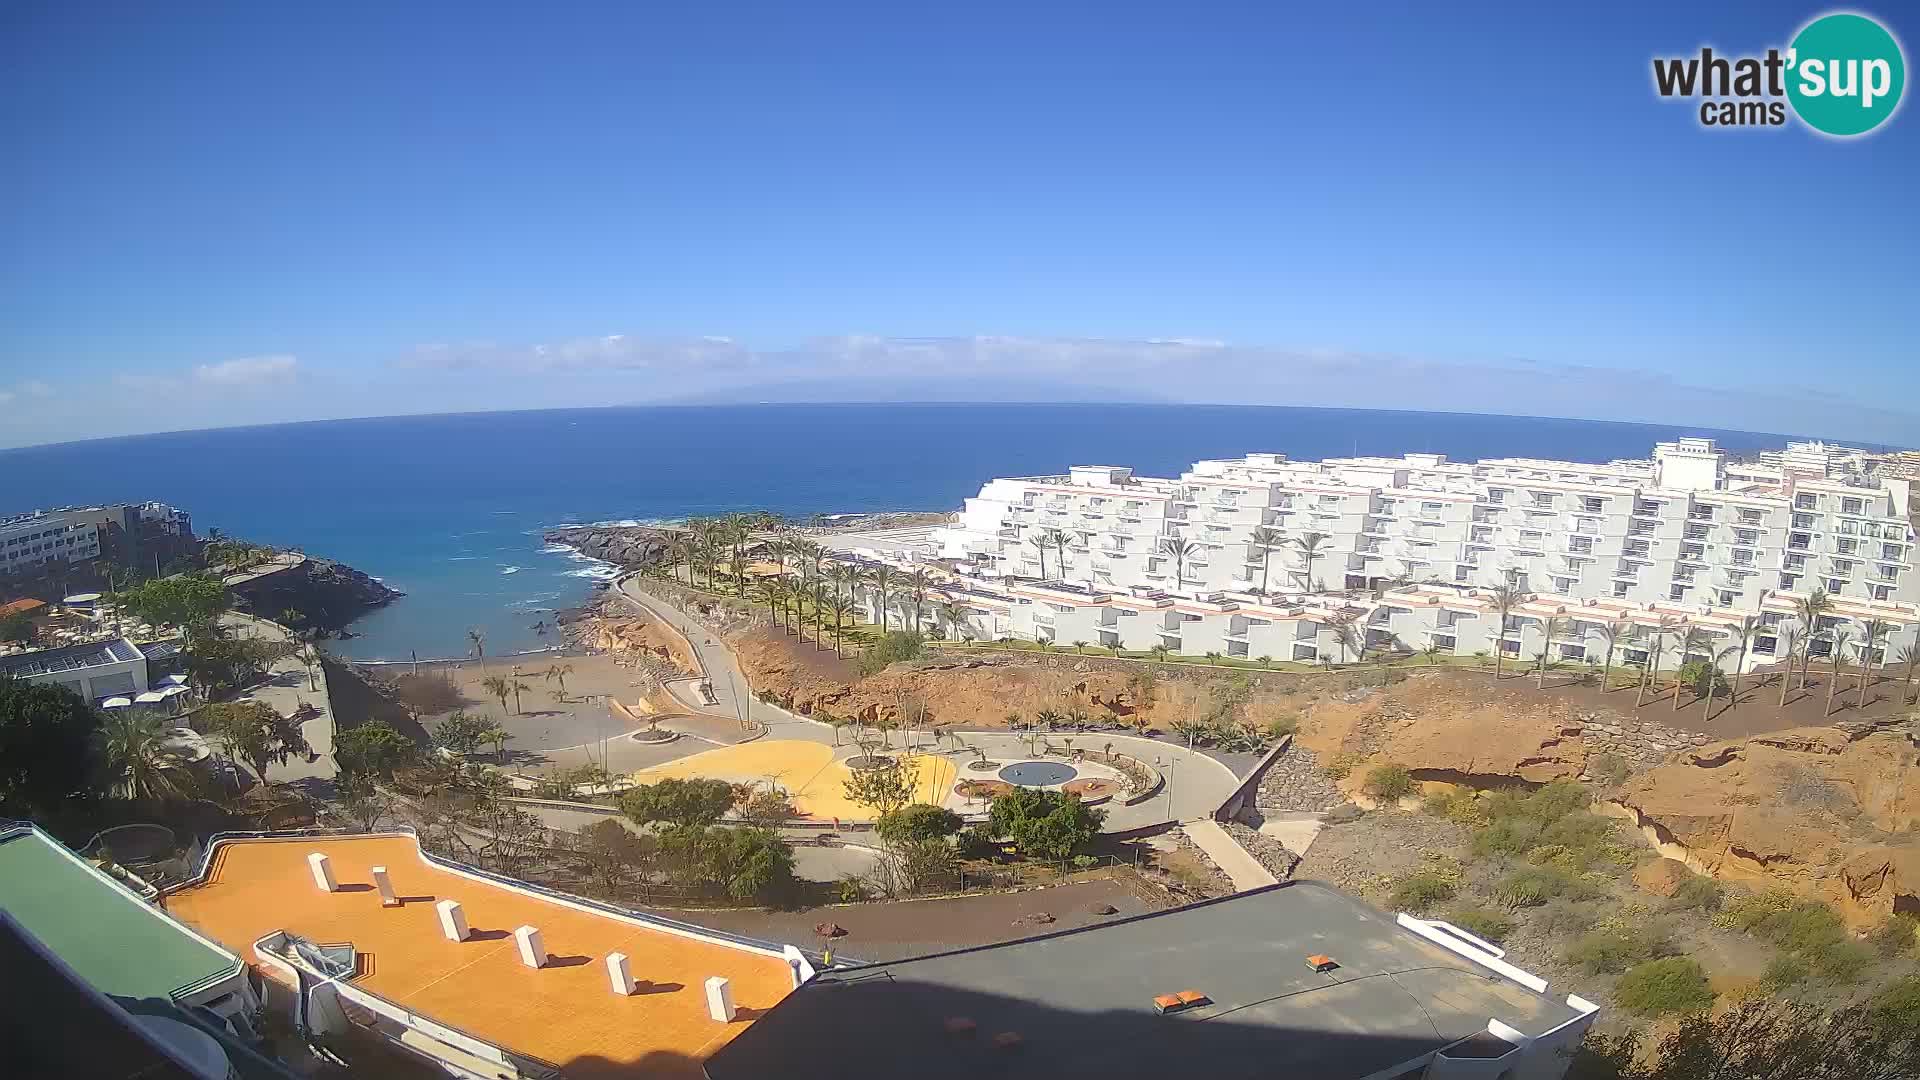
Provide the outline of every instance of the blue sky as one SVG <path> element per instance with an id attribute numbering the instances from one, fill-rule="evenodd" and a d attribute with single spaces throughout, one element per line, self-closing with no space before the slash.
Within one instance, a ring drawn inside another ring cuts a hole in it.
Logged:
<path id="1" fill-rule="evenodd" d="M 1016 397 L 1025 379 L 1175 399 L 1444 408 L 1685 422 L 1920 443 L 1920 295 L 1914 264 L 1920 121 L 1909 106 L 1872 137 L 1841 144 L 1798 129 L 1714 132 L 1651 91 L 1650 57 L 1782 45 L 1821 5 L 1451 5 L 1101 4 L 835 5 L 82 5 L 21 2 L 0 15 L 0 446 L 145 430 L 334 416 L 663 400 L 804 378 L 962 376 Z M 1895 34 L 1920 33 L 1888 7 Z"/>

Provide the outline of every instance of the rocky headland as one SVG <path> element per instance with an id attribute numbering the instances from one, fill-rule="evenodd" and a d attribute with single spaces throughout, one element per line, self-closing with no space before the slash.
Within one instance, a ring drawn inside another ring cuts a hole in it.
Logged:
<path id="1" fill-rule="evenodd" d="M 340 632 L 355 619 L 405 594 L 344 563 L 310 556 L 300 565 L 232 585 L 232 592 L 245 599 L 250 610 L 263 617 L 280 621 L 284 612 L 299 612 L 298 627 L 328 633 Z"/>
<path id="2" fill-rule="evenodd" d="M 546 543 L 565 545 L 587 556 L 620 566 L 625 569 L 640 569 L 671 558 L 671 545 L 676 532 L 670 529 L 642 526 L 569 526 L 547 530 L 542 537 Z"/>

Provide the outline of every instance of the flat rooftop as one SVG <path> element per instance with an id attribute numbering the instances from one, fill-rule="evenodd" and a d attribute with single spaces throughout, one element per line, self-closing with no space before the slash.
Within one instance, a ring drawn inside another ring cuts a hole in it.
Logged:
<path id="1" fill-rule="evenodd" d="M 166 917 L 37 829 L 22 829 L 0 836 L 0 905 L 29 933 L 99 991 L 122 998 L 170 1000 L 177 993 L 240 970 L 239 957 Z"/>
<path id="2" fill-rule="evenodd" d="M 1343 1080 L 1364 1077 L 1486 1031 L 1495 1018 L 1528 1035 L 1540 1035 L 1585 1014 L 1425 940 L 1377 910 L 1317 882 L 1296 881 L 1174 910 L 1000 945 L 820 973 L 706 1063 L 711 1080 L 744 1080 L 771 1076 L 939 1080 L 985 1077 L 1131 1076 Z M 1155 1011 L 1155 996 L 1197 989 L 1211 1003 L 1165 1015 Z M 1308 955 L 1330 955 L 1340 966 L 1323 974 L 1308 966 Z"/>
<path id="3" fill-rule="evenodd" d="M 119 639 L 108 641 L 80 644 L 16 654 L 0 657 L 0 674 L 23 678 L 139 660 L 143 656 L 129 640 Z"/>
<path id="4" fill-rule="evenodd" d="M 645 1075 L 700 1076 L 698 1064 L 791 991 L 790 968 L 776 955 L 577 905 L 428 863 L 410 835 L 240 840 L 219 845 L 204 882 L 167 894 L 169 911 L 250 959 L 255 941 L 282 930 L 321 944 L 352 943 L 362 972 L 350 984 L 499 1047 L 552 1062 L 570 1078 Z M 731 1025 L 709 1019 L 703 983 L 715 975 L 729 978 L 740 1015 Z M 434 903 L 445 898 L 461 902 L 473 933 L 467 942 L 449 942 L 440 931 Z M 540 928 L 549 965 L 535 970 L 520 964 L 512 931 L 523 924 Z M 628 998 L 611 994 L 603 958 L 615 951 L 626 954 L 640 989 Z M 315 887 L 306 858 L 316 850 L 329 856 L 341 891 L 329 894 Z M 368 872 L 375 865 L 385 866 L 403 905 L 384 909 Z"/>

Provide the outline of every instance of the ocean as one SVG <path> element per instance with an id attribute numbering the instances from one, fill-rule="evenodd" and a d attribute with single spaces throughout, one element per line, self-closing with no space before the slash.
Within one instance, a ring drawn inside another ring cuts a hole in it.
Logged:
<path id="1" fill-rule="evenodd" d="M 0 451 L 0 516 L 44 506 L 158 499 L 190 510 L 197 533 L 216 527 L 229 535 L 343 560 L 409 594 L 353 625 L 358 637 L 330 646 L 350 658 L 392 660 L 466 655 L 468 628 L 483 627 L 491 655 L 551 646 L 531 628 L 555 609 L 580 602 L 612 569 L 542 542 L 543 529 L 562 524 L 665 521 L 737 510 L 768 509 L 786 515 L 956 508 L 989 477 L 1058 472 L 1073 464 L 1126 464 L 1147 475 L 1175 475 L 1196 459 L 1273 450 L 1304 459 L 1359 454 L 1444 453 L 1454 457 L 1529 456 L 1591 460 L 1647 456 L 1654 441 L 1703 434 L 1736 451 L 1782 445 L 1786 436 L 1592 421 L 1457 414 L 1251 406 L 979 404 L 824 404 L 576 409 L 330 421 L 117 438 Z"/>

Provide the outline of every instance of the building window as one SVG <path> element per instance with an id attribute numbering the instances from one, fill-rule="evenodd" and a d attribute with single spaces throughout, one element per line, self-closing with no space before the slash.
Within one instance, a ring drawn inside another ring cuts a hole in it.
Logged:
<path id="1" fill-rule="evenodd" d="M 1784 573 L 1779 576 L 1779 588 L 1784 591 L 1790 591 L 1794 589 L 1798 580 L 1798 575 Z"/>
<path id="2" fill-rule="evenodd" d="M 1799 529 L 1812 529 L 1814 526 L 1814 517 L 1812 514 L 1800 513 L 1793 514 L 1792 523 L 1794 528 Z"/>
<path id="3" fill-rule="evenodd" d="M 1669 596 L 1670 600 L 1678 601 L 1684 599 L 1687 587 L 1682 584 L 1673 584 L 1670 589 Z"/>
<path id="4" fill-rule="evenodd" d="M 1754 638 L 1751 648 L 1752 653 L 1762 655 L 1773 655 L 1777 647 L 1777 638 L 1763 636 Z"/>
<path id="5" fill-rule="evenodd" d="M 1841 553 L 1846 554 L 1851 554 L 1855 552 L 1858 545 L 1857 541 L 1850 539 L 1840 539 L 1836 541 L 1836 550 Z"/>
<path id="6" fill-rule="evenodd" d="M 1693 524 L 1687 525 L 1684 534 L 1686 539 L 1695 540 L 1706 540 L 1708 533 L 1708 529 L 1706 525 Z"/>
<path id="7" fill-rule="evenodd" d="M 1586 512 L 1593 513 L 1599 513 L 1603 511 L 1604 507 L 1604 499 L 1596 497 L 1586 497 L 1583 501 L 1583 505 Z"/>
<path id="8" fill-rule="evenodd" d="M 1760 524 L 1763 519 L 1762 512 L 1756 509 L 1748 508 L 1741 508 L 1739 511 L 1739 519 L 1744 524 Z"/>
<path id="9" fill-rule="evenodd" d="M 1842 498 L 1842 513 L 1856 515 L 1862 514 L 1864 505 L 1862 500 L 1857 498 Z"/>
<path id="10" fill-rule="evenodd" d="M 1807 510 L 1811 510 L 1815 508 L 1817 504 L 1817 496 L 1810 494 L 1800 494 L 1796 496 L 1795 505 L 1796 509 Z"/>
<path id="11" fill-rule="evenodd" d="M 1625 582 L 1616 581 L 1613 586 L 1613 596 L 1617 598 L 1623 598 L 1627 596 L 1629 589 L 1629 583 Z"/>
<path id="12" fill-rule="evenodd" d="M 1720 593 L 1720 604 L 1723 606 L 1731 606 L 1735 601 L 1735 593 L 1723 589 Z"/>
<path id="13" fill-rule="evenodd" d="M 1892 593 L 1892 587 L 1883 585 L 1871 586 L 1871 594 L 1873 599 L 1885 601 L 1891 599 Z"/>
<path id="14" fill-rule="evenodd" d="M 1457 582 L 1465 582 L 1469 580 L 1471 567 L 1467 565 L 1457 565 L 1454 580 Z"/>
<path id="15" fill-rule="evenodd" d="M 1827 591 L 1833 593 L 1839 593 L 1844 589 L 1845 585 L 1844 579 L 1836 578 L 1829 578 L 1827 584 Z"/>

